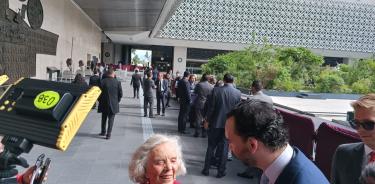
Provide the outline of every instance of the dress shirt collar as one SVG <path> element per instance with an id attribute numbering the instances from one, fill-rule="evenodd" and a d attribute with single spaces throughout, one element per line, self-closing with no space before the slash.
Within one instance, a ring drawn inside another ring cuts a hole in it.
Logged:
<path id="1" fill-rule="evenodd" d="M 364 154 L 363 159 L 364 157 L 362 165 L 362 169 L 366 166 L 369 161 L 370 157 L 370 153 L 374 151 L 375 150 L 373 150 L 365 144 L 364 145 Z"/>
<path id="2" fill-rule="evenodd" d="M 261 91 L 256 92 L 254 95 L 253 93 L 254 97 L 256 95 L 263 95 L 263 92 Z"/>
<path id="3" fill-rule="evenodd" d="M 293 148 L 288 144 L 287 144 L 286 148 L 268 168 L 266 168 L 263 174 L 265 174 L 269 180 L 269 184 L 274 184 L 277 179 L 283 170 L 287 165 L 289 163 L 293 156 L 294 152 Z"/>

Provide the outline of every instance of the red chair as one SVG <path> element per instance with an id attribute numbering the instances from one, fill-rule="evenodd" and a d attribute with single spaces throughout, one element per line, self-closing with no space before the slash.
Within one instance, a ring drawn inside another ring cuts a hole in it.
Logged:
<path id="1" fill-rule="evenodd" d="M 313 146 L 315 134 L 315 130 L 313 121 L 309 118 L 298 114 L 294 114 L 290 112 L 284 110 L 278 109 L 279 113 L 282 115 L 285 125 L 289 132 L 289 141 L 290 145 L 295 146 L 301 150 L 308 158 L 312 160 L 313 150 Z"/>
<path id="2" fill-rule="evenodd" d="M 331 164 L 333 156 L 337 147 L 342 144 L 349 143 L 359 142 L 361 141 L 357 133 L 348 129 L 346 129 L 330 124 L 326 123 L 322 123 L 319 127 L 317 131 L 316 140 L 316 148 L 315 163 L 327 178 L 330 178 Z"/>

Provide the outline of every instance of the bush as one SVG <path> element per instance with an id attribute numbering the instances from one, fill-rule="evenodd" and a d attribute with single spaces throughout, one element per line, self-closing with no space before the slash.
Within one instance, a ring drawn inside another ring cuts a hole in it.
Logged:
<path id="1" fill-rule="evenodd" d="M 361 80 L 354 82 L 351 87 L 353 92 L 355 93 L 362 94 L 366 94 L 371 92 L 371 88 L 370 88 L 372 85 L 372 83 L 370 79 L 361 79 Z"/>
<path id="2" fill-rule="evenodd" d="M 315 90 L 316 92 L 333 93 L 338 93 L 342 92 L 342 86 L 346 84 L 345 83 L 343 79 L 337 72 L 333 71 L 330 71 L 329 69 L 321 72 L 316 82 L 316 86 Z"/>
<path id="3" fill-rule="evenodd" d="M 276 48 L 266 44 L 263 46 L 257 47 L 253 45 L 241 51 L 235 51 L 222 55 L 210 59 L 208 63 L 202 66 L 203 72 L 216 75 L 217 79 L 221 79 L 225 73 L 230 73 L 235 76 L 235 82 L 238 87 L 248 88 L 254 79 L 261 80 L 265 88 L 270 89 L 289 91 L 312 90 L 316 92 L 349 93 L 364 93 L 375 92 L 375 76 L 375 59 L 369 59 L 360 61 L 351 66 L 343 64 L 334 69 L 321 67 L 324 61 L 322 56 L 317 55 L 305 48 Z"/>

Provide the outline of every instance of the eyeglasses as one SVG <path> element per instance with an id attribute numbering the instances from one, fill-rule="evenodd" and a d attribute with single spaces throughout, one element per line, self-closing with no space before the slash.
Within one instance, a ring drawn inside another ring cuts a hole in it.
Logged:
<path id="1" fill-rule="evenodd" d="M 361 125 L 363 129 L 370 131 L 374 129 L 375 123 L 374 121 L 368 120 L 360 121 L 356 120 L 353 120 L 349 121 L 349 122 L 352 128 L 356 129 L 357 131 Z"/>

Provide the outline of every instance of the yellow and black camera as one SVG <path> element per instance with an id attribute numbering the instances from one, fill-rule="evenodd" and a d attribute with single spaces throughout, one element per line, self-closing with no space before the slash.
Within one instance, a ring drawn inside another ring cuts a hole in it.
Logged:
<path id="1" fill-rule="evenodd" d="M 32 79 L 22 79 L 9 86 L 0 98 L 0 134 L 25 138 L 34 144 L 38 144 L 43 146 L 61 150 L 66 150 L 86 117 L 102 91 L 97 87 L 87 87 L 75 84 L 57 82 Z"/>

